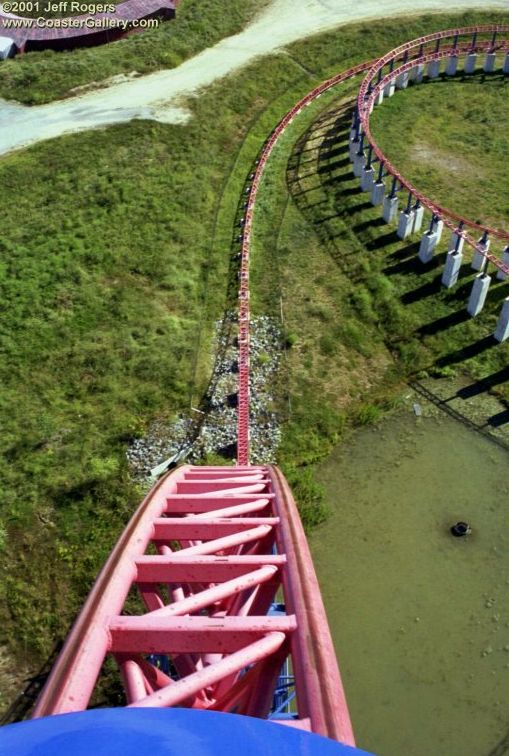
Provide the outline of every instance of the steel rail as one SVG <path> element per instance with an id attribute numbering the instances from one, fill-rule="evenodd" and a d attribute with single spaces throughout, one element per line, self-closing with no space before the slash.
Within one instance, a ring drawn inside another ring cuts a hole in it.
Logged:
<path id="1" fill-rule="evenodd" d="M 454 55 L 468 54 L 472 49 L 472 45 L 458 45 L 458 37 L 474 33 L 509 32 L 509 25 L 494 25 L 452 30 L 417 39 L 390 52 L 370 69 L 361 86 L 358 97 L 357 108 L 363 131 L 368 140 L 369 145 L 388 173 L 399 181 L 401 185 L 413 194 L 417 200 L 444 221 L 447 226 L 453 230 L 460 224 L 484 232 L 496 238 L 509 240 L 509 232 L 477 223 L 434 202 L 416 188 L 406 179 L 399 172 L 383 153 L 373 136 L 370 127 L 370 116 L 377 95 L 389 82 L 418 65 L 423 65 L 433 60 L 438 60 Z M 392 69 L 382 77 L 380 75 L 385 65 L 397 59 L 403 54 L 416 47 L 421 51 L 419 56 L 410 60 L 405 60 L 402 65 Z M 422 52 L 425 45 L 434 40 L 448 38 L 452 36 L 455 40 L 453 46 L 426 54 Z M 493 50 L 492 42 L 476 43 L 475 51 L 486 52 Z M 495 256 L 486 254 L 487 258 L 499 269 L 507 273 L 505 267 Z M 464 234 L 466 242 L 483 254 L 483 249 L 478 246 L 476 241 Z M 509 40 L 496 48 L 507 53 L 509 48 Z M 379 77 L 373 85 L 374 76 Z"/>
<path id="2" fill-rule="evenodd" d="M 334 739 L 354 745 L 354 738 L 346 698 L 329 630 L 327 618 L 307 541 L 291 491 L 279 468 L 273 466 L 268 469 L 275 495 L 276 511 L 282 523 L 277 532 L 278 550 L 284 551 L 289 567 L 283 573 L 283 584 L 287 597 L 287 610 L 296 616 L 300 632 L 293 635 L 291 640 L 293 669 L 295 676 L 300 717 L 309 717 L 313 730 Z"/>
<path id="3" fill-rule="evenodd" d="M 291 493 L 280 472 L 269 467 L 199 468 L 184 466 L 162 478 L 139 507 L 100 574 L 47 681 L 32 716 L 37 717 L 87 709 L 107 655 L 116 657 L 129 707 L 180 706 L 236 713 L 267 718 L 277 680 L 286 659 L 291 655 L 297 698 L 294 725 L 354 745 L 352 729 L 326 617 L 304 532 Z M 125 611 L 126 599 L 136 587 L 147 609 Z M 268 615 L 268 610 L 281 589 L 288 612 L 283 615 Z M 168 669 L 160 669 L 152 660 L 154 654 L 167 661 Z M 253 478 L 261 490 L 251 491 Z M 175 672 L 169 675 L 170 658 Z"/>
<path id="4" fill-rule="evenodd" d="M 461 234 L 469 246 L 478 252 L 498 270 L 509 276 L 509 266 L 505 264 L 495 255 L 486 250 L 480 239 L 476 240 L 469 235 L 467 231 L 463 230 L 464 226 L 474 229 L 503 240 L 509 240 L 509 233 L 473 222 L 466 218 L 455 213 L 431 200 L 406 179 L 400 173 L 388 159 L 378 145 L 372 134 L 368 115 L 365 121 L 364 134 L 374 154 L 383 165 L 387 175 L 391 176 L 399 182 L 401 189 L 406 189 L 413 197 L 417 201 L 438 218 L 453 232 L 461 229 Z M 368 110 L 373 103 L 379 91 L 397 76 L 410 70 L 415 66 L 417 62 L 411 62 L 403 65 L 381 79 L 364 105 Z M 421 62 L 426 63 L 432 60 L 448 56 L 448 50 L 442 53 L 434 54 L 418 59 L 417 64 Z"/>
<path id="5" fill-rule="evenodd" d="M 238 347 L 239 361 L 238 409 L 237 418 L 237 464 L 248 465 L 250 459 L 249 412 L 250 400 L 249 325 L 250 321 L 249 282 L 250 248 L 255 204 L 261 180 L 270 156 L 279 139 L 301 110 L 331 88 L 363 72 L 369 71 L 361 86 L 358 98 L 359 115 L 365 132 L 369 137 L 375 153 L 385 163 L 384 167 L 428 209 L 443 220 L 446 226 L 454 232 L 460 224 L 485 231 L 498 238 L 509 239 L 509 233 L 477 224 L 433 202 L 406 180 L 387 159 L 374 140 L 369 129 L 369 112 L 376 95 L 371 93 L 367 99 L 368 89 L 374 77 L 388 63 L 415 48 L 423 49 L 426 44 L 448 38 L 470 34 L 509 32 L 509 25 L 499 24 L 467 27 L 437 32 L 406 43 L 391 51 L 381 58 L 355 66 L 327 80 L 315 88 L 299 101 L 281 120 L 271 134 L 260 152 L 248 194 L 241 248 L 239 298 L 239 340 Z M 478 251 L 501 272 L 509 274 L 509 268 L 464 231 L 462 235 L 469 246 Z M 419 57 L 407 63 L 396 72 L 392 71 L 382 80 L 386 83 L 399 73 L 408 70 L 419 63 Z M 446 57 L 447 51 L 431 53 L 431 59 L 437 56 Z M 485 49 L 484 43 L 476 43 L 476 49 Z M 493 49 L 493 44 L 487 44 L 488 49 Z"/>
<path id="6" fill-rule="evenodd" d="M 345 695 L 323 605 L 307 542 L 289 486 L 276 466 L 249 466 L 249 261 L 254 209 L 264 172 L 275 145 L 302 109 L 329 89 L 380 64 L 382 59 L 359 64 L 325 81 L 302 98 L 279 122 L 260 152 L 248 194 L 241 251 L 239 297 L 239 386 L 237 432 L 238 467 L 195 468 L 185 465 L 161 478 L 138 508 L 102 570 L 70 634 L 35 708 L 34 717 L 87 708 L 107 654 L 115 656 L 122 674 L 128 705 L 140 707 L 177 705 L 228 711 L 266 718 L 281 666 L 291 653 L 297 696 L 297 712 L 292 724 L 348 744 L 355 745 Z M 425 54 L 423 46 L 418 57 L 381 76 L 373 88 L 367 80 L 358 115 L 365 118 L 369 138 L 369 114 L 381 86 L 420 62 L 447 56 L 449 49 Z M 135 616 L 122 614 L 132 587 L 137 587 L 147 610 Z M 268 609 L 282 589 L 287 611 L 286 616 L 268 616 Z M 446 38 L 449 32 L 440 32 L 397 48 L 399 55 L 419 44 Z M 156 667 L 148 654 L 158 654 L 174 664 L 173 675 Z M 463 33 L 509 31 L 509 26 L 489 26 L 457 31 Z M 421 202 L 437 216 L 443 209 L 423 197 Z M 417 191 L 400 177 L 401 184 L 418 198 Z M 449 217 L 442 218 L 451 230 L 457 229 Z M 475 247 L 475 242 L 462 232 L 468 243 Z M 485 43 L 476 43 L 476 49 L 486 49 Z M 500 261 L 485 253 L 494 264 Z"/>
<path id="7" fill-rule="evenodd" d="M 505 33 L 509 32 L 509 24 L 493 24 L 491 25 L 480 25 L 468 27 L 461 27 L 440 31 L 411 40 L 393 49 L 375 61 L 372 68 L 373 74 L 375 74 L 388 63 L 392 60 L 406 54 L 410 50 L 424 46 L 434 41 L 436 42 L 450 37 L 457 38 L 461 36 L 492 33 Z M 368 75 L 361 85 L 360 94 L 364 95 L 369 83 L 368 78 L 371 74 L 371 70 Z M 475 47 L 475 44 L 469 47 Z"/>
<path id="8" fill-rule="evenodd" d="M 184 477 L 186 466 L 176 472 L 168 473 L 159 480 L 144 499 L 131 519 L 100 573 L 77 619 L 70 632 L 34 709 L 33 717 L 45 716 L 65 709 L 67 688 L 73 676 L 80 679 L 81 697 L 68 702 L 77 709 L 85 708 L 95 683 L 86 673 L 86 669 L 92 667 L 98 669 L 108 646 L 108 634 L 106 628 L 106 618 L 112 614 L 120 612 L 130 587 L 125 580 L 118 581 L 119 572 L 123 571 L 126 554 L 132 553 L 134 559 L 143 554 L 149 541 L 153 517 L 162 514 L 166 505 L 166 488 L 169 480 L 175 482 Z M 134 560 L 131 573 L 134 574 Z"/>
<path id="9" fill-rule="evenodd" d="M 267 139 L 258 157 L 257 163 L 249 189 L 242 240 L 240 264 L 239 309 L 239 330 L 238 351 L 239 375 L 237 429 L 237 464 L 248 465 L 250 459 L 249 416 L 250 394 L 249 376 L 250 360 L 249 325 L 250 321 L 249 286 L 250 249 L 254 209 L 260 184 L 268 161 L 273 150 L 280 138 L 302 109 L 310 104 L 322 94 L 337 85 L 367 70 L 373 65 L 373 61 L 368 61 L 351 68 L 326 80 L 306 95 L 286 113 Z"/>

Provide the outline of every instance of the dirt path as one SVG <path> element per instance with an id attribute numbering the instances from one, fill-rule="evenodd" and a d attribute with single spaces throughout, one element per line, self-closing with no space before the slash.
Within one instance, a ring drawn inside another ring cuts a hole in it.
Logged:
<path id="1" fill-rule="evenodd" d="M 186 123 L 190 113 L 175 104 L 176 98 L 195 92 L 247 64 L 257 57 L 269 53 L 297 40 L 338 25 L 382 16 L 398 15 L 407 12 L 444 11 L 443 0 L 367 0 L 275 0 L 267 10 L 241 33 L 225 39 L 173 70 L 164 70 L 72 98 L 42 106 L 30 107 L 0 100 L 0 155 L 44 139 L 57 137 L 63 134 L 128 121 L 134 118 L 152 119 L 169 123 Z M 488 8 L 508 9 L 508 0 L 457 0 L 446 9 Z"/>

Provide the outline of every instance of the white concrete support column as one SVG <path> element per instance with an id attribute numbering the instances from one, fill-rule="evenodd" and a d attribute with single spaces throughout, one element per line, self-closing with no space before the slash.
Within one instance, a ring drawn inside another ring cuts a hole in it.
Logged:
<path id="1" fill-rule="evenodd" d="M 366 191 L 371 192 L 373 188 L 375 182 L 374 173 L 374 168 L 365 166 L 363 169 L 360 180 L 360 186 L 362 191 Z"/>
<path id="2" fill-rule="evenodd" d="M 463 247 L 464 243 L 464 238 L 460 232 L 454 231 L 451 236 L 449 243 L 448 250 L 449 252 L 454 251 L 462 252 Z"/>
<path id="3" fill-rule="evenodd" d="M 380 106 L 383 102 L 384 98 L 384 90 L 385 89 L 381 88 L 378 93 L 375 99 L 375 103 Z"/>
<path id="4" fill-rule="evenodd" d="M 493 53 L 487 53 L 485 59 L 483 68 L 484 72 L 488 73 L 492 73 L 495 69 L 496 59 L 496 54 L 492 52 Z"/>
<path id="5" fill-rule="evenodd" d="M 509 74 L 509 52 L 507 52 L 505 57 L 503 65 L 503 73 L 505 74 Z"/>
<path id="6" fill-rule="evenodd" d="M 350 129 L 349 136 L 349 140 L 350 142 L 357 138 L 357 128 L 354 126 L 353 125 Z"/>
<path id="7" fill-rule="evenodd" d="M 440 241 L 442 236 L 444 226 L 444 222 L 441 220 L 437 220 L 434 225 L 434 230 L 437 235 L 437 245 Z"/>
<path id="8" fill-rule="evenodd" d="M 366 158 L 364 152 L 362 151 L 355 156 L 353 163 L 353 172 L 356 177 L 360 178 L 366 162 Z"/>
<path id="9" fill-rule="evenodd" d="M 409 73 L 409 80 L 417 84 L 418 83 L 422 83 L 424 75 L 424 64 L 418 64 L 412 68 Z"/>
<path id="10" fill-rule="evenodd" d="M 502 255 L 501 262 L 509 268 L 509 246 L 506 246 L 504 250 Z M 505 280 L 508 276 L 502 270 L 497 270 L 496 277 L 499 280 Z"/>
<path id="11" fill-rule="evenodd" d="M 445 72 L 447 76 L 453 76 L 457 73 L 458 59 L 458 55 L 452 55 L 447 58 Z"/>
<path id="12" fill-rule="evenodd" d="M 464 70 L 465 74 L 473 74 L 475 70 L 476 66 L 477 57 L 476 53 L 470 53 L 466 55 L 464 63 Z"/>
<path id="13" fill-rule="evenodd" d="M 466 311 L 473 317 L 477 316 L 483 309 L 491 281 L 491 277 L 485 273 L 480 273 L 475 277 Z"/>
<path id="14" fill-rule="evenodd" d="M 399 202 L 399 198 L 396 196 L 386 196 L 383 201 L 383 207 L 382 216 L 384 220 L 388 223 L 394 220 L 396 216 L 398 208 Z"/>
<path id="15" fill-rule="evenodd" d="M 472 269 L 479 271 L 483 271 L 486 265 L 487 260 L 483 253 L 489 251 L 490 244 L 490 240 L 483 236 L 478 240 L 478 244 L 481 248 L 481 251 L 477 250 L 474 251 L 473 257 L 471 265 Z"/>
<path id="16" fill-rule="evenodd" d="M 437 232 L 428 230 L 422 237 L 418 254 L 419 260 L 425 264 L 431 261 L 435 249 L 438 243 L 438 237 Z"/>
<path id="17" fill-rule="evenodd" d="M 357 154 L 359 150 L 360 145 L 361 141 L 359 137 L 350 141 L 349 146 L 349 158 L 352 163 L 353 163 Z"/>
<path id="18" fill-rule="evenodd" d="M 462 252 L 452 250 L 447 253 L 445 265 L 441 281 L 444 287 L 450 288 L 456 284 L 461 266 L 462 262 Z"/>
<path id="19" fill-rule="evenodd" d="M 384 200 L 385 190 L 385 185 L 383 181 L 377 181 L 373 186 L 370 199 L 372 205 L 376 206 L 381 204 Z"/>
<path id="20" fill-rule="evenodd" d="M 424 206 L 420 205 L 414 208 L 414 218 L 411 233 L 417 233 L 421 229 L 423 221 L 424 213 Z"/>
<path id="21" fill-rule="evenodd" d="M 413 223 L 414 221 L 415 211 L 411 210 L 409 212 L 403 211 L 400 214 L 398 223 L 397 234 L 398 238 L 403 240 L 407 238 L 412 232 Z"/>
<path id="22" fill-rule="evenodd" d="M 387 97 L 392 97 L 395 91 L 396 81 L 394 77 L 393 79 L 389 80 L 385 86 L 384 89 L 384 96 Z"/>
<path id="23" fill-rule="evenodd" d="M 509 336 L 509 296 L 504 301 L 494 334 L 494 338 L 499 342 L 505 341 Z"/>
<path id="24" fill-rule="evenodd" d="M 401 73 L 396 77 L 396 88 L 402 90 L 402 89 L 406 89 L 408 87 L 409 79 L 409 73 L 410 72 L 406 71 Z"/>
<path id="25" fill-rule="evenodd" d="M 427 74 L 429 79 L 434 79 L 438 77 L 440 72 L 440 59 L 436 60 L 433 60 L 428 63 Z"/>

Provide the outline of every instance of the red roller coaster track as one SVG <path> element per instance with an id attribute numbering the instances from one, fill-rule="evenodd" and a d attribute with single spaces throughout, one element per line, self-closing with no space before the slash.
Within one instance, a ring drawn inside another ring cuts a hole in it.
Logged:
<path id="1" fill-rule="evenodd" d="M 487 230 L 429 201 L 398 173 L 375 144 L 369 129 L 369 116 L 376 94 L 385 83 L 414 65 L 468 49 L 458 43 L 460 35 L 475 35 L 475 50 L 494 49 L 476 35 L 508 33 L 509 27 L 491 26 L 446 31 L 410 42 L 377 61 L 366 62 L 327 80 L 299 101 L 277 125 L 261 151 L 249 189 L 241 251 L 239 301 L 239 387 L 236 467 L 182 467 L 160 479 L 139 507 L 103 569 L 44 688 L 34 712 L 35 717 L 84 709 L 91 703 L 105 658 L 113 655 L 120 669 L 128 706 L 183 706 L 239 713 L 259 717 L 269 716 L 275 686 L 283 664 L 289 662 L 295 681 L 296 699 L 292 716 L 286 723 L 354 745 L 347 706 L 319 589 L 303 529 L 289 488 L 278 467 L 249 465 L 249 259 L 254 210 L 264 170 L 278 140 L 302 109 L 329 89 L 368 70 L 358 100 L 359 119 L 373 149 L 386 171 L 452 230 L 460 224 Z M 429 53 L 425 45 L 454 37 L 454 46 Z M 284 611 L 269 612 L 275 601 L 284 604 Z M 502 270 L 509 272 L 496 257 L 485 255 Z M 503 231 L 488 229 L 495 237 L 509 238 Z M 467 243 L 476 248 L 476 243 L 465 234 Z M 409 61 L 409 52 L 418 51 Z"/>

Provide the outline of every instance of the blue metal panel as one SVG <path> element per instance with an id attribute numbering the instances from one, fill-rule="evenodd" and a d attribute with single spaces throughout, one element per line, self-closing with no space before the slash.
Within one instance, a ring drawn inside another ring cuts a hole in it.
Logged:
<path id="1" fill-rule="evenodd" d="M 340 745 L 334 741 L 287 726 L 253 718 L 207 711 L 198 712 L 185 709 L 100 709 L 33 720 L 0 728 L 0 754 L 7 756 L 226 756 L 328 756 L 370 756 L 365 752 Z"/>

